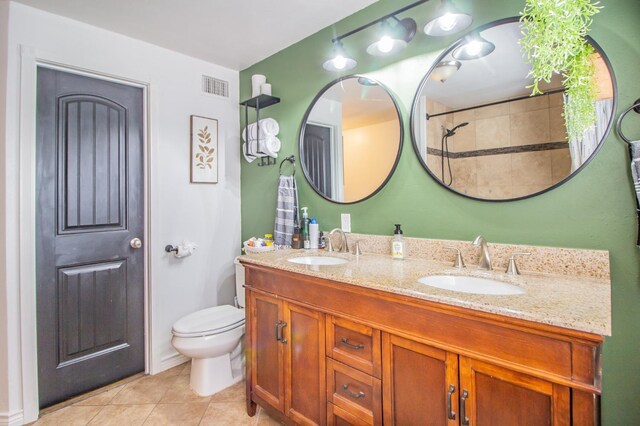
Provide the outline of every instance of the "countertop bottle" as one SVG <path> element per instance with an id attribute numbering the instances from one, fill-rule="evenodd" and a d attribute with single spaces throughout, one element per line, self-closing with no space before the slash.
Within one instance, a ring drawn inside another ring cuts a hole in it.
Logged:
<path id="1" fill-rule="evenodd" d="M 294 227 L 294 232 L 292 238 L 292 248 L 295 249 L 301 249 L 302 247 L 302 240 L 301 231 L 299 227 Z"/>
<path id="2" fill-rule="evenodd" d="M 309 224 L 309 235 L 310 247 L 308 248 L 314 249 L 318 249 L 319 247 L 319 241 L 320 237 L 319 232 L 319 226 L 317 222 L 315 217 L 312 217 L 312 218 Z"/>
<path id="3" fill-rule="evenodd" d="M 302 230 L 303 248 L 306 249 L 310 249 L 309 228 L 308 207 L 302 207 L 301 210 L 303 211 L 302 224 Z"/>
<path id="4" fill-rule="evenodd" d="M 394 238 L 391 245 L 392 258 L 395 259 L 400 260 L 404 259 L 405 253 L 405 243 L 403 237 L 403 232 L 400 224 L 395 224 Z"/>

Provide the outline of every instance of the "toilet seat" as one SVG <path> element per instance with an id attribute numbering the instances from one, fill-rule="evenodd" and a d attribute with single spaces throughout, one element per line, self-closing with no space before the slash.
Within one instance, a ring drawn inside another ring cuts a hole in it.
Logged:
<path id="1" fill-rule="evenodd" d="M 188 315 L 177 321 L 174 325 L 172 331 L 173 335 L 177 337 L 204 337 L 223 333 L 236 328 L 243 326 L 245 321 L 245 314 L 243 309 L 239 309 L 230 305 L 224 305 L 201 310 Z"/>

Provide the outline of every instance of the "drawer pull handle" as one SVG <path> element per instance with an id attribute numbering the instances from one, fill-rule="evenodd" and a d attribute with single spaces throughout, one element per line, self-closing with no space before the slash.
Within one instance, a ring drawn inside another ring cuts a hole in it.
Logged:
<path id="1" fill-rule="evenodd" d="M 344 384 L 342 388 L 343 388 L 344 393 L 351 397 L 356 399 L 363 398 L 365 397 L 365 393 L 361 391 L 360 391 L 357 393 L 355 393 L 349 390 L 347 384 Z"/>
<path id="2" fill-rule="evenodd" d="M 467 390 L 464 390 L 461 397 L 461 405 L 460 409 L 461 413 L 461 424 L 465 426 L 470 424 L 470 420 L 466 415 L 466 401 L 469 395 L 468 394 Z"/>
<path id="3" fill-rule="evenodd" d="M 359 343 L 354 345 L 348 341 L 348 338 L 342 338 L 340 342 L 343 345 L 354 350 L 359 350 L 364 349 L 364 345 L 360 344 Z"/>
<path id="4" fill-rule="evenodd" d="M 449 387 L 448 392 L 447 407 L 448 415 L 448 419 L 455 420 L 456 416 L 456 414 L 452 409 L 452 397 L 455 392 L 455 387 L 452 383 Z"/>

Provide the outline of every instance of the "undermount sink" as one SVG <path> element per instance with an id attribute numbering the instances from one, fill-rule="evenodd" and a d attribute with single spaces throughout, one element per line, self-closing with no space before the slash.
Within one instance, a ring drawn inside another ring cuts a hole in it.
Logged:
<path id="1" fill-rule="evenodd" d="M 507 283 L 484 278 L 463 276 L 441 275 L 419 277 L 418 282 L 436 288 L 465 293 L 492 295 L 513 295 L 524 294 L 525 290 L 517 286 Z"/>
<path id="2" fill-rule="evenodd" d="M 347 263 L 348 261 L 344 259 L 335 257 L 325 256 L 305 256 L 301 257 L 297 257 L 288 259 L 289 262 L 298 264 L 307 265 L 315 265 L 324 266 L 339 265 Z"/>

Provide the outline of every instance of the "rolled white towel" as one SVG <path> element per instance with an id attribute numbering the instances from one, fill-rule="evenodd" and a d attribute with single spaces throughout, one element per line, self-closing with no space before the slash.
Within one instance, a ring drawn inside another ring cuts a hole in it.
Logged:
<path id="1" fill-rule="evenodd" d="M 243 143 L 242 145 L 242 149 L 244 157 L 246 160 L 246 161 L 250 163 L 254 161 L 256 158 L 255 156 L 248 153 L 247 150 L 247 143 Z"/>
<path id="2" fill-rule="evenodd" d="M 255 122 L 250 124 L 243 130 L 242 135 L 243 140 L 246 141 L 249 139 L 257 139 L 258 135 L 258 127 L 260 130 L 260 139 L 266 138 L 268 136 L 276 136 L 279 132 L 279 124 L 275 119 L 271 118 L 266 118 L 260 120 L 257 125 Z M 247 137 L 247 130 L 248 128 L 248 135 L 248 139 Z"/>
<path id="3" fill-rule="evenodd" d="M 265 152 L 270 156 L 276 159 L 281 148 L 281 141 L 275 136 L 269 136 L 265 141 L 265 148 L 266 148 Z"/>

